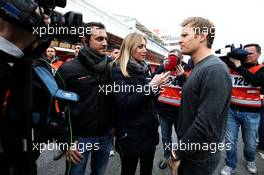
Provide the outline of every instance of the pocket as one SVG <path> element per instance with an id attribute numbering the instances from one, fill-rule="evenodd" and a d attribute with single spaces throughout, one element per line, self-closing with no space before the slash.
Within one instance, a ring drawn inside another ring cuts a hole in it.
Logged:
<path id="1" fill-rule="evenodd" d="M 86 87 L 87 85 L 96 84 L 96 76 L 92 75 L 85 74 L 87 75 L 80 75 L 77 77 L 71 77 L 73 78 L 69 81 L 74 85 L 77 85 L 82 87 Z"/>

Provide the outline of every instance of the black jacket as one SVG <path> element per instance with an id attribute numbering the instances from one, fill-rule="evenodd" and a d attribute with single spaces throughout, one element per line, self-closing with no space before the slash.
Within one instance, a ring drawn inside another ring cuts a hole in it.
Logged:
<path id="1" fill-rule="evenodd" d="M 16 58 L 9 55 L 1 51 L 0 52 L 1 57 L 0 66 L 0 100 L 0 124 L 6 123 L 4 127 L 11 131 L 8 132 L 20 137 L 25 137 L 28 128 L 24 127 L 30 123 L 26 123 L 31 119 L 30 113 L 32 109 L 32 69 L 32 64 L 30 60 L 26 61 L 23 61 L 22 58 Z M 4 106 L 4 101 L 7 94 L 7 91 L 11 92 L 8 98 Z"/>
<path id="2" fill-rule="evenodd" d="M 142 72 L 138 72 L 134 70 L 128 68 L 128 72 L 131 77 L 124 77 L 119 67 L 117 66 L 113 68 L 112 75 L 114 86 L 123 87 L 123 90 L 117 91 L 114 92 L 115 103 L 116 103 L 118 109 L 117 114 L 117 120 L 116 147 L 117 151 L 121 153 L 121 155 L 136 155 L 148 152 L 154 151 L 158 136 L 158 122 L 156 114 L 154 110 L 154 104 L 153 100 L 154 94 L 149 88 L 147 84 L 146 76 Z M 135 88 L 134 90 L 124 89 L 128 85 Z M 136 91 L 136 87 L 138 88 Z M 142 88 L 140 91 L 140 87 Z"/>
<path id="3" fill-rule="evenodd" d="M 61 88 L 64 88 L 62 81 L 60 77 L 61 76 L 63 80 L 65 85 L 65 89 L 74 92 L 78 94 L 80 98 L 79 102 L 70 105 L 72 127 L 74 136 L 88 137 L 91 136 L 100 136 L 105 132 L 110 129 L 111 125 L 110 98 L 111 97 L 104 94 L 106 93 L 99 89 L 104 87 L 110 83 L 110 70 L 108 64 L 109 60 L 105 57 L 97 54 L 88 48 L 84 47 L 80 51 L 79 56 L 72 60 L 63 64 L 59 69 L 56 76 Z"/>

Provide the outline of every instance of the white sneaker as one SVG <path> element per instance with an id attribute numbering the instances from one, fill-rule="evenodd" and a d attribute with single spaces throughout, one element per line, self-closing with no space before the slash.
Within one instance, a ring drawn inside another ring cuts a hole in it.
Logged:
<path id="1" fill-rule="evenodd" d="M 260 152 L 258 152 L 262 159 L 264 159 L 264 153 Z"/>
<path id="2" fill-rule="evenodd" d="M 161 161 L 160 159 L 159 166 L 160 169 L 165 169 L 167 167 L 168 161 L 164 159 L 162 159 Z"/>
<path id="3" fill-rule="evenodd" d="M 114 156 L 115 152 L 114 154 L 114 150 L 111 150 L 110 152 L 110 156 Z"/>
<path id="4" fill-rule="evenodd" d="M 257 172 L 256 163 L 254 161 L 252 162 L 247 161 L 247 166 L 246 164 L 247 171 L 253 174 L 256 174 Z"/>
<path id="5" fill-rule="evenodd" d="M 236 172 L 235 169 L 232 168 L 228 166 L 225 166 L 221 171 L 221 173 L 219 174 L 224 175 L 230 175 L 235 173 Z"/>

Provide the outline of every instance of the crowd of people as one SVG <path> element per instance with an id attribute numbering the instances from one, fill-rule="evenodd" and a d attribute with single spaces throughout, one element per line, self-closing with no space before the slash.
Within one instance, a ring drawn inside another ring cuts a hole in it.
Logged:
<path id="1" fill-rule="evenodd" d="M 243 47 L 248 53 L 247 57 L 242 60 L 235 58 L 229 58 L 229 65 L 225 63 L 212 53 L 212 46 L 215 36 L 215 25 L 207 19 L 200 17 L 189 17 L 180 24 L 182 28 L 179 40 L 180 49 L 172 50 L 158 69 L 152 73 L 146 60 L 147 50 L 147 38 L 140 33 L 130 33 L 123 40 L 121 46 L 113 45 L 108 56 L 108 39 L 106 27 L 101 22 L 93 22 L 85 23 L 84 27 L 91 29 L 91 33 L 86 33 L 82 39 L 82 43 L 76 43 L 74 57 L 64 62 L 60 60 L 54 47 L 47 46 L 45 55 L 39 59 L 39 55 L 34 55 L 35 48 L 41 46 L 37 38 L 24 28 L 19 28 L 5 19 L 0 17 L 0 77 L 1 84 L 0 91 L 0 150 L 1 172 L 8 175 L 25 174 L 37 174 L 36 167 L 36 161 L 40 153 L 32 150 L 31 141 L 31 128 L 35 129 L 35 135 L 41 138 L 42 132 L 48 130 L 33 122 L 31 116 L 36 120 L 36 110 L 40 117 L 37 119 L 45 122 L 47 116 L 64 117 L 62 128 L 63 133 L 61 141 L 74 146 L 62 150 L 66 157 L 66 167 L 65 174 L 74 175 L 84 175 L 89 156 L 91 160 L 91 175 L 104 175 L 110 157 L 116 149 L 120 157 L 121 175 L 134 175 L 139 161 L 141 175 L 151 175 L 156 148 L 160 139 L 158 128 L 161 127 L 161 135 L 164 154 L 159 164 L 160 169 L 168 167 L 172 175 L 189 175 L 194 173 L 198 175 L 209 175 L 213 174 L 221 159 L 221 151 L 226 150 L 226 165 L 221 171 L 221 175 L 229 175 L 236 172 L 238 131 L 241 126 L 244 147 L 244 154 L 247 170 L 252 174 L 257 174 L 256 159 L 256 149 L 263 151 L 264 146 L 263 115 L 264 65 L 257 62 L 261 54 L 261 47 L 257 44 L 248 44 Z M 36 67 L 43 66 L 51 76 L 50 80 L 55 87 L 76 94 L 78 99 L 69 103 L 59 98 L 55 98 L 42 88 Z M 173 125 L 177 138 L 177 143 L 172 143 L 172 129 Z M 190 55 L 190 64 L 183 62 L 183 55 Z M 42 14 L 43 20 L 48 24 L 48 16 Z M 108 86 L 112 86 L 110 93 L 106 93 Z M 40 143 L 43 138 L 33 140 Z"/>

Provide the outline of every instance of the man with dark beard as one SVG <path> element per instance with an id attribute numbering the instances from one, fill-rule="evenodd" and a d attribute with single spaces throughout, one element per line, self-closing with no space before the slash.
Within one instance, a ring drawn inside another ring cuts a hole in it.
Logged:
<path id="1" fill-rule="evenodd" d="M 112 142 L 111 123 L 111 117 L 109 96 L 102 92 L 99 88 L 110 83 L 110 70 L 108 64 L 111 60 L 106 56 L 107 42 L 107 33 L 103 24 L 95 22 L 86 23 L 85 27 L 91 32 L 85 35 L 83 39 L 83 46 L 76 58 L 63 64 L 59 69 L 57 73 L 61 76 L 63 80 L 67 90 L 77 93 L 80 97 L 80 101 L 69 106 L 70 108 L 73 138 L 71 143 L 77 145 L 77 148 L 73 150 L 68 150 L 66 153 L 68 162 L 67 163 L 67 168 L 71 175 L 80 174 L 85 174 L 86 165 L 89 156 L 91 153 L 91 174 L 103 175 L 105 172 L 109 157 Z"/>

